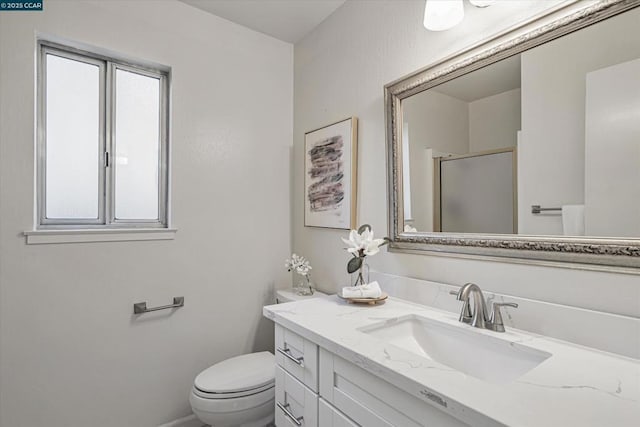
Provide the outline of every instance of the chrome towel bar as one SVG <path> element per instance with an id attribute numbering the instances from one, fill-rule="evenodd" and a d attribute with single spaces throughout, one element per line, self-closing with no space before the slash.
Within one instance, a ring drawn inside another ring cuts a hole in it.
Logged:
<path id="1" fill-rule="evenodd" d="M 134 314 L 140 314 L 166 309 L 178 308 L 184 306 L 184 297 L 173 297 L 173 304 L 162 306 L 155 307 L 151 308 L 147 308 L 146 302 L 135 303 L 133 306 L 133 310 Z"/>
<path id="2" fill-rule="evenodd" d="M 532 204 L 531 209 L 532 214 L 539 214 L 544 211 L 560 211 L 563 209 L 559 207 L 557 208 L 543 208 L 539 205 L 533 205 Z"/>

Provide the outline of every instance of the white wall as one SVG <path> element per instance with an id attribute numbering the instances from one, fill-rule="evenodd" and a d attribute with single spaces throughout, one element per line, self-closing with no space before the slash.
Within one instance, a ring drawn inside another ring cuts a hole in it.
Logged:
<path id="1" fill-rule="evenodd" d="M 433 159 L 426 149 L 431 149 L 438 153 L 445 153 L 466 154 L 469 149 L 469 112 L 467 103 L 450 96 L 434 91 L 429 91 L 406 99 L 402 104 L 403 112 L 403 120 L 408 128 L 409 142 L 412 215 L 413 219 L 412 226 L 421 231 L 433 231 L 433 172 L 432 167 Z"/>
<path id="2" fill-rule="evenodd" d="M 415 147 L 415 151 L 422 151 L 426 148 L 431 148 L 437 151 L 458 154 L 466 154 L 469 150 L 469 115 L 467 103 L 453 97 L 431 90 L 406 99 L 402 102 L 403 116 L 403 121 L 409 124 L 410 149 Z"/>
<path id="3" fill-rule="evenodd" d="M 640 237 L 640 167 L 640 145 L 638 140 L 640 135 L 640 58 L 589 73 L 586 77 L 585 180 L 585 234 L 591 236 L 615 236 Z"/>
<path id="4" fill-rule="evenodd" d="M 584 204 L 585 148 L 585 112 L 586 74 L 601 68 L 640 57 L 640 44 L 637 38 L 632 36 L 640 25 L 640 9 L 636 9 L 521 54 L 522 126 L 519 178 L 522 190 L 519 194 L 519 230 L 521 234 L 563 235 L 561 216 L 554 214 L 535 215 L 531 213 L 531 206 L 554 207 L 571 204 Z M 602 40 L 608 40 L 604 46 Z"/>
<path id="5" fill-rule="evenodd" d="M 290 280 L 282 265 L 290 250 L 290 156 L 292 136 L 292 46 L 252 31 L 174 1 L 123 1 L 111 2 L 47 1 L 43 12 L 0 13 L 0 423 L 2 427 L 110 426 L 137 427 L 155 426 L 189 414 L 188 394 L 195 374 L 215 362 L 248 351 L 272 347 L 272 323 L 262 319 L 261 306 L 269 301 L 273 285 Z M 173 225 L 179 229 L 174 241 L 35 245 L 26 245 L 21 231 L 32 229 L 34 172 L 34 66 L 36 33 L 52 34 L 135 57 L 172 66 Z M 131 304 L 147 300 L 150 306 L 168 304 L 173 296 L 185 296 L 185 306 L 171 315 L 166 311 L 134 318 Z"/>
<path id="6" fill-rule="evenodd" d="M 517 133 L 520 129 L 521 125 L 520 89 L 514 89 L 474 101 L 469 103 L 469 152 L 476 152 L 516 146 Z"/>
<path id="7" fill-rule="evenodd" d="M 359 116 L 358 223 L 371 223 L 377 235 L 384 235 L 387 231 L 385 140 L 383 85 L 454 52 L 549 6 L 552 2 L 499 2 L 485 9 L 468 8 L 464 22 L 454 29 L 440 33 L 428 32 L 422 27 L 423 1 L 348 1 L 295 47 L 295 85 L 293 227 L 295 252 L 309 257 L 314 267 L 314 278 L 323 290 L 332 291 L 348 282 L 346 263 L 349 258 L 339 238 L 347 235 L 346 231 L 305 228 L 303 224 L 303 150 L 304 132 L 351 115 Z M 370 259 L 371 268 L 377 271 L 459 285 L 469 281 L 477 282 L 483 289 L 535 299 L 603 310 L 608 312 L 640 316 L 640 291 L 638 276 L 446 257 L 390 253 L 386 250 Z"/>

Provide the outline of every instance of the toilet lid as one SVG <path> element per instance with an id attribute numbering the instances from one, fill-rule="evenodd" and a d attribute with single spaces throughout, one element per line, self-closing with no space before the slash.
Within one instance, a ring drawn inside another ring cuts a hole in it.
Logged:
<path id="1" fill-rule="evenodd" d="M 275 359 L 273 354 L 267 351 L 255 353 L 247 354 L 231 358 L 218 363 L 203 371 L 196 377 L 194 385 L 198 389 L 204 392 L 211 393 L 230 393 L 256 389 L 264 386 L 273 383 L 275 379 Z"/>

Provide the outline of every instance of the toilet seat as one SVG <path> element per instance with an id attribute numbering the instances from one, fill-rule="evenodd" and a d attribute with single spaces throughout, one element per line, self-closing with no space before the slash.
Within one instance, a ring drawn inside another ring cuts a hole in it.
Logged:
<path id="1" fill-rule="evenodd" d="M 194 385 L 193 392 L 198 396 L 207 399 L 229 399 L 241 397 L 249 396 L 263 392 L 275 387 L 275 381 L 253 389 L 243 390 L 235 392 L 224 393 L 218 392 L 208 392 L 200 389 Z"/>
<path id="2" fill-rule="evenodd" d="M 216 398 L 221 399 L 239 397 L 255 394 L 274 386 L 275 380 L 275 358 L 272 353 L 266 351 L 262 352 L 241 355 L 220 362 L 202 371 L 196 378 L 194 382 L 194 392 L 204 398 Z"/>
<path id="3" fill-rule="evenodd" d="M 275 396 L 275 384 L 269 388 L 260 392 L 240 397 L 226 398 L 203 396 L 194 387 L 190 398 L 192 405 L 196 405 L 197 408 L 211 412 L 234 412 L 259 407 L 273 400 Z"/>

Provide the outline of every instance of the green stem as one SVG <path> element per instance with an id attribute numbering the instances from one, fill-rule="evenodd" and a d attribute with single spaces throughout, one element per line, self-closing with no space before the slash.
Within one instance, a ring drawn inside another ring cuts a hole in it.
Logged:
<path id="1" fill-rule="evenodd" d="M 365 283 L 363 275 L 363 272 L 364 264 L 359 268 L 358 272 L 358 276 L 355 285 L 356 286 L 364 285 Z"/>

